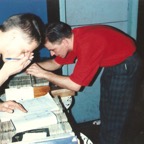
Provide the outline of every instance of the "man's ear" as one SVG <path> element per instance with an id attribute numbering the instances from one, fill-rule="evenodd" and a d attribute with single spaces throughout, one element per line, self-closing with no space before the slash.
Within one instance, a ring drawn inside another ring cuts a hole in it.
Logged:
<path id="1" fill-rule="evenodd" d="M 19 38 L 19 34 L 18 36 L 19 32 L 18 30 L 9 30 L 11 31 L 7 32 L 6 37 L 6 43 L 12 44 L 11 43 L 15 40 L 17 39 L 15 38 Z M 6 47 L 6 50 L 9 51 L 9 47 Z"/>
<path id="2" fill-rule="evenodd" d="M 64 38 L 62 41 L 62 43 L 66 46 L 70 45 L 69 44 L 69 42 L 67 38 Z"/>
<path id="3" fill-rule="evenodd" d="M 13 40 L 18 37 L 20 36 L 21 32 L 20 31 L 16 29 L 11 29 L 13 30 L 10 30 L 9 34 L 11 38 L 11 40 Z"/>
<path id="4" fill-rule="evenodd" d="M 19 32 L 17 30 L 13 30 L 11 33 L 11 37 L 13 41 L 17 36 Z"/>

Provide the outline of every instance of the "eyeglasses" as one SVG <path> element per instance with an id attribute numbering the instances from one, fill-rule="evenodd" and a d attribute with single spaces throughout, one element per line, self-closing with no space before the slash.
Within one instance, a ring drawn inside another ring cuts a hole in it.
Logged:
<path id="1" fill-rule="evenodd" d="M 37 24 L 33 19 L 32 22 L 36 30 L 39 35 L 40 38 L 39 43 L 41 43 L 41 35 Z"/>

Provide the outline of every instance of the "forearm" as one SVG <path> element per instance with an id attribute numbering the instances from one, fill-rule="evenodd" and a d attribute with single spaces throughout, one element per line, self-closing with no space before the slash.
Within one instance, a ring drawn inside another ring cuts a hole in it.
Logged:
<path id="1" fill-rule="evenodd" d="M 55 74 L 51 72 L 47 72 L 44 74 L 44 78 L 45 78 L 49 81 L 58 86 L 64 88 L 75 91 L 79 91 L 81 87 L 79 84 L 77 84 L 71 80 L 68 76 L 63 76 Z"/>
<path id="2" fill-rule="evenodd" d="M 80 91 L 78 90 L 82 87 L 80 85 L 74 82 L 67 76 L 62 76 L 52 73 L 52 72 L 41 69 L 37 64 L 33 64 L 26 70 L 26 74 L 27 73 L 40 78 L 44 78 L 56 85 L 60 87 L 75 91 Z"/>
<path id="3" fill-rule="evenodd" d="M 6 74 L 8 73 L 6 73 L 1 70 L 0 71 L 0 86 L 10 77 Z"/>
<path id="4" fill-rule="evenodd" d="M 52 59 L 53 60 L 48 60 L 43 62 L 37 63 L 40 67 L 46 70 L 53 71 L 58 69 L 61 68 L 61 67 L 62 66 L 57 63 Z"/>

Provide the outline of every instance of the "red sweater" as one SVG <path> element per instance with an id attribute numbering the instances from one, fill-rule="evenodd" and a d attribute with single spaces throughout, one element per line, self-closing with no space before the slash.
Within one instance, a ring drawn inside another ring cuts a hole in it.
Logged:
<path id="1" fill-rule="evenodd" d="M 64 64 L 69 64 L 74 63 L 75 59 L 77 59 L 75 67 L 73 72 L 70 76 L 70 79 L 76 83 L 85 86 L 89 85 L 89 84 L 95 75 L 99 67 L 104 67 L 113 66 L 121 63 L 135 52 L 136 48 L 134 41 L 129 37 L 123 33 L 109 26 L 96 25 L 94 26 L 88 26 L 76 28 L 73 29 L 74 38 L 74 42 L 73 51 L 69 52 L 67 56 L 64 58 L 56 57 L 55 60 L 58 63 L 63 65 Z"/>

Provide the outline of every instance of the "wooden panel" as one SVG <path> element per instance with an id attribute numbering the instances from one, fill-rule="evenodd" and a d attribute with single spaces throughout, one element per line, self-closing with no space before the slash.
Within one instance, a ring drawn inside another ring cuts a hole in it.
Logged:
<path id="1" fill-rule="evenodd" d="M 33 87 L 34 91 L 34 96 L 35 98 L 38 97 L 45 95 L 50 91 L 50 87 L 48 86 L 35 86 L 37 87 Z"/>

